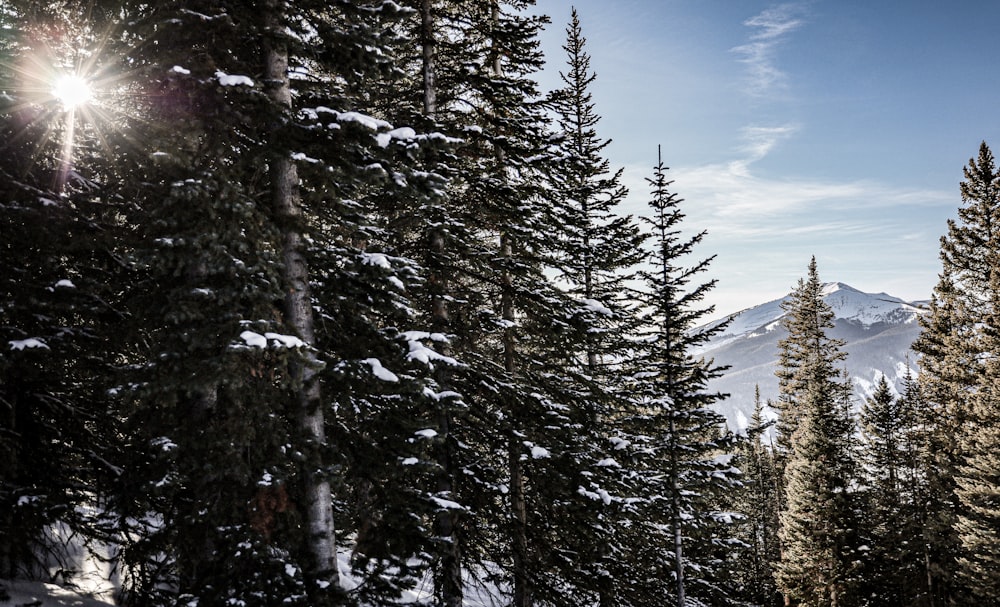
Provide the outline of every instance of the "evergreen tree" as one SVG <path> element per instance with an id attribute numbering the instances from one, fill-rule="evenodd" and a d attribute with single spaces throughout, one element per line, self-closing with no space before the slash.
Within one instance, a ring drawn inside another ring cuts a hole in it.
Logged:
<path id="1" fill-rule="evenodd" d="M 95 131 L 84 115 L 91 109 L 66 105 L 52 93 L 59 76 L 73 73 L 80 56 L 93 48 L 95 34 L 76 7 L 18 0 L 0 6 L 0 235 L 0 577 L 52 578 L 51 568 L 62 569 L 62 581 L 71 583 L 74 570 L 63 542 L 67 535 L 90 541 L 106 536 L 95 502 L 119 472 L 112 463 L 116 423 L 106 406 L 111 360 L 117 351 L 112 329 L 121 319 L 113 283 L 118 277 L 114 248 L 119 226 L 96 175 L 88 166 L 95 148 Z"/>
<path id="2" fill-rule="evenodd" d="M 733 487 L 732 471 L 717 458 L 728 445 L 718 437 L 723 418 L 709 407 L 723 396 L 705 391 L 707 382 L 722 371 L 710 361 L 693 357 L 691 350 L 725 328 L 725 323 L 708 330 L 695 330 L 697 321 L 712 310 L 697 307 L 715 281 L 690 285 L 710 264 L 712 257 L 685 267 L 683 261 L 703 239 L 705 231 L 686 239 L 680 235 L 681 199 L 670 191 L 665 167 L 660 159 L 651 178 L 650 224 L 655 245 L 652 268 L 642 273 L 647 289 L 635 295 L 646 312 L 641 319 L 644 330 L 638 337 L 631 390 L 641 409 L 629 420 L 630 434 L 640 478 L 638 506 L 631 521 L 632 565 L 640 564 L 645 574 L 633 570 L 617 571 L 617 581 L 624 586 L 618 594 L 635 605 L 690 604 L 726 604 L 728 591 L 720 582 L 719 554 L 728 549 L 729 530 L 722 527 L 711 506 L 715 492 Z"/>
<path id="3" fill-rule="evenodd" d="M 801 280 L 785 308 L 788 313 L 784 321 L 789 334 L 781 343 L 782 355 L 778 374 L 785 382 L 781 414 L 792 419 L 781 424 L 781 429 L 792 434 L 785 438 L 788 452 L 784 473 L 785 504 L 780 516 L 781 560 L 777 568 L 777 582 L 788 604 L 810 606 L 853 604 L 853 579 L 858 566 L 857 519 L 852 496 L 855 474 L 851 441 L 854 428 L 843 402 L 844 387 L 838 379 L 836 364 L 843 356 L 836 341 L 826 337 L 825 329 L 832 325 L 832 312 L 822 299 L 822 289 L 814 257 L 809 266 L 807 279 Z"/>
<path id="4" fill-rule="evenodd" d="M 1000 174 L 984 161 L 985 153 L 981 150 L 979 164 L 966 169 L 966 181 L 962 185 L 963 199 L 973 204 L 966 208 L 964 216 L 967 227 L 973 213 L 982 213 L 985 217 L 982 222 L 986 228 L 975 235 L 981 238 L 977 262 L 989 276 L 988 288 L 980 289 L 969 279 L 970 291 L 982 293 L 987 299 L 987 314 L 977 326 L 979 334 L 978 349 L 983 369 L 974 394 L 966 397 L 970 414 L 959 435 L 960 462 L 956 470 L 955 491 L 961 505 L 955 524 L 955 531 L 961 543 L 957 569 L 966 591 L 965 600 L 985 605 L 996 604 L 1000 586 L 1000 555 L 998 551 L 1000 526 L 1000 475 L 994 462 L 1000 446 L 1000 386 L 997 379 L 1000 366 L 1000 241 L 992 225 L 1000 206 Z M 954 239 L 947 242 L 953 246 L 962 240 L 953 229 Z"/>
<path id="5" fill-rule="evenodd" d="M 993 265 L 1000 243 L 997 239 L 997 214 L 1000 209 L 1000 181 L 992 152 L 983 141 L 976 156 L 964 169 L 964 179 L 960 186 L 963 205 L 958 211 L 958 220 L 948 220 L 948 232 L 941 240 L 942 273 L 928 314 L 922 322 L 923 331 L 913 348 L 921 354 L 920 388 L 927 405 L 925 461 L 928 493 L 924 540 L 927 546 L 928 578 L 935 603 L 976 595 L 979 582 L 973 576 L 957 576 L 958 562 L 965 540 L 959 522 L 973 515 L 969 509 L 980 507 L 958 496 L 957 485 L 971 482 L 963 479 L 968 457 L 978 457 L 972 437 L 980 432 L 978 415 L 988 415 L 988 407 L 976 412 L 977 402 L 990 400 L 988 395 L 979 395 L 992 381 L 985 367 L 989 363 L 994 300 L 998 299 L 997 283 L 993 278 Z"/>
<path id="6" fill-rule="evenodd" d="M 397 9 L 357 4 L 327 7 L 316 4 L 239 6 L 174 3 L 148 11 L 136 5 L 128 58 L 151 95 L 146 111 L 170 120 L 169 131 L 159 122 L 138 122 L 130 135 L 149 146 L 125 159 L 134 162 L 133 178 L 122 186 L 139 205 L 134 219 L 145 230 L 137 256 L 144 279 L 133 300 L 146 311 L 135 328 L 142 392 L 129 416 L 132 451 L 121 513 L 143 520 L 149 512 L 161 518 L 159 527 L 134 527 L 136 541 L 125 553 L 137 571 L 136 600 L 147 602 L 190 596 L 203 602 L 292 603 L 327 604 L 341 600 L 334 552 L 330 477 L 335 461 L 327 435 L 335 405 L 396 401 L 414 385 L 402 381 L 394 395 L 380 389 L 393 368 L 400 372 L 411 347 L 398 328 L 387 334 L 377 322 L 400 302 L 397 297 L 369 297 L 400 281 L 384 256 L 361 250 L 368 226 L 359 199 L 365 187 L 392 178 L 379 161 L 381 122 L 359 112 L 354 79 L 385 67 L 377 51 L 378 23 Z M 414 577 L 404 570 L 384 592 L 397 595 Z M 358 339 L 347 346 L 339 329 L 353 330 Z M 392 554 L 405 562 L 404 549 L 417 550 L 409 544 Z M 318 381 L 334 388 L 322 399 Z M 244 73 L 270 75 L 259 83 Z M 313 319 L 337 319 L 325 327 Z M 396 443 L 406 445 L 412 429 Z"/>
<path id="7" fill-rule="evenodd" d="M 970 159 L 968 165 L 963 168 L 964 180 L 959 184 L 963 205 L 958 210 L 958 221 L 952 219 L 948 220 L 948 233 L 941 241 L 941 264 L 950 271 L 955 282 L 968 302 L 971 313 L 985 316 L 991 312 L 990 307 L 995 289 L 992 279 L 993 268 L 991 258 L 997 243 L 997 233 L 1000 228 L 996 218 L 1000 212 L 1000 179 L 992 152 L 986 143 L 981 142 L 977 158 Z"/>
<path id="8" fill-rule="evenodd" d="M 472 438 L 484 422 L 482 401 L 462 397 L 479 391 L 476 387 L 492 381 L 493 368 L 485 371 L 474 366 L 444 363 L 481 340 L 477 311 L 486 306 L 477 285 L 486 272 L 485 261 L 492 255 L 493 246 L 484 239 L 473 218 L 476 211 L 465 206 L 466 174 L 475 163 L 475 147 L 465 139 L 467 133 L 479 128 L 467 109 L 474 103 L 464 76 L 476 62 L 471 21 L 467 17 L 483 11 L 459 2 L 416 0 L 404 3 L 413 14 L 399 23 L 401 42 L 395 56 L 400 73 L 379 83 L 371 103 L 377 115 L 393 123 L 411 124 L 427 133 L 408 140 L 390 141 L 389 147 L 408 169 L 406 180 L 426 186 L 386 197 L 375 204 L 385 224 L 384 243 L 387 252 L 419 260 L 425 274 L 407 288 L 416 321 L 429 329 L 425 339 L 440 355 L 429 378 L 423 405 L 425 423 L 437 433 L 430 446 L 425 489 L 432 492 L 434 540 L 427 548 L 434 561 L 434 593 L 444 605 L 461 605 L 464 591 L 463 568 L 471 569 L 482 552 L 464 546 L 478 543 L 479 525 L 467 525 L 468 506 L 481 510 L 492 506 L 487 487 L 477 482 L 490 475 L 474 471 L 483 454 L 469 445 L 482 445 L 482 440 Z M 460 487 L 464 480 L 473 488 Z"/>
<path id="9" fill-rule="evenodd" d="M 913 379 L 908 375 L 904 381 L 905 391 L 901 396 L 894 395 L 883 374 L 876 384 L 874 391 L 862 408 L 860 421 L 863 438 L 862 464 L 868 496 L 865 510 L 869 565 L 864 582 L 869 588 L 872 602 L 881 605 L 909 605 L 919 595 L 923 580 L 923 552 L 914 538 L 920 538 L 918 478 L 917 402 Z"/>
<path id="10" fill-rule="evenodd" d="M 947 267 L 935 288 L 928 313 L 920 318 L 921 332 L 912 349 L 920 354 L 918 385 L 923 404 L 919 414 L 921 433 L 920 459 L 923 479 L 922 517 L 923 525 L 921 537 L 924 554 L 927 599 L 935 604 L 947 604 L 957 593 L 956 562 L 960 543 L 954 526 L 960 506 L 955 491 L 955 476 L 959 461 L 958 438 L 970 415 L 965 404 L 965 393 L 973 383 L 971 371 L 975 369 L 972 328 L 965 320 L 964 308 Z"/>
<path id="11" fill-rule="evenodd" d="M 571 353 L 583 351 L 582 340 L 600 314 L 554 286 L 542 271 L 552 264 L 554 245 L 550 234 L 557 230 L 543 186 L 551 173 L 547 170 L 548 124 L 531 75 L 541 65 L 535 37 L 542 20 L 519 13 L 528 3 L 461 3 L 413 2 L 414 15 L 401 27 L 412 44 L 399 52 L 406 72 L 398 79 L 384 82 L 376 103 L 380 116 L 396 121 L 412 116 L 417 125 L 461 142 L 458 155 L 446 147 L 423 155 L 409 147 L 414 160 L 424 170 L 448 178 L 433 194 L 382 206 L 391 250 L 421 259 L 427 279 L 413 291 L 418 316 L 448 340 L 446 353 L 462 362 L 458 367 L 437 366 L 429 392 L 447 396 L 434 402 L 435 458 L 437 497 L 462 508 L 441 509 L 434 517 L 440 540 L 431 550 L 438 556 L 435 591 L 447 605 L 461 603 L 461 573 L 497 575 L 496 561 L 512 562 L 512 591 L 520 602 L 577 604 L 592 578 L 581 571 L 577 538 L 590 537 L 581 525 L 593 513 L 593 501 L 577 491 L 588 484 L 584 474 L 607 458 L 595 456 L 583 434 L 593 427 L 592 385 Z M 482 513 L 477 521 L 470 521 L 470 511 Z M 483 520 L 511 522 L 501 527 Z"/>
<path id="12" fill-rule="evenodd" d="M 621 183 L 623 168 L 611 173 L 608 160 L 601 156 L 611 140 L 599 140 L 595 128 L 601 118 L 596 114 L 590 89 L 597 76 L 590 69 L 590 56 L 585 49 L 586 43 L 577 12 L 573 9 L 563 48 L 567 54 L 567 73 L 559 72 L 565 87 L 552 94 L 561 139 L 558 149 L 557 202 L 552 209 L 560 215 L 552 219 L 553 225 L 562 225 L 565 234 L 559 247 L 557 264 L 568 287 L 584 301 L 597 303 L 604 313 L 600 326 L 591 331 L 585 358 L 588 372 L 593 376 L 613 372 L 626 344 L 620 336 L 628 330 L 622 326 L 633 316 L 623 295 L 634 273 L 633 269 L 643 259 L 642 244 L 644 239 L 630 216 L 617 216 L 615 212 L 629 192 Z"/>
<path id="13" fill-rule="evenodd" d="M 776 374 L 779 380 L 779 396 L 775 405 L 780 414 L 777 426 L 779 447 L 785 455 L 791 456 L 791 439 L 795 432 L 802 409 L 798 404 L 798 400 L 814 379 L 810 365 L 816 355 L 828 358 L 831 373 L 835 373 L 835 365 L 846 356 L 838 349 L 844 345 L 842 341 L 826 337 L 826 330 L 833 328 L 833 312 L 822 300 L 823 285 L 819 281 L 813 257 L 806 282 L 800 280 L 790 299 L 782 303 L 782 308 L 785 313 L 783 324 L 788 332 L 787 336 L 779 341 L 779 362 Z"/>
<path id="14" fill-rule="evenodd" d="M 588 499 L 579 489 L 587 486 L 586 473 L 600 461 L 575 437 L 594 408 L 578 362 L 567 359 L 567 353 L 583 351 L 587 311 L 576 298 L 557 288 L 543 273 L 555 247 L 546 181 L 551 159 L 546 109 L 530 76 L 542 66 L 536 35 L 544 20 L 521 13 L 528 2 L 493 2 L 474 10 L 469 40 L 472 48 L 481 49 L 486 71 L 468 78 L 469 96 L 479 110 L 481 134 L 474 130 L 475 162 L 463 175 L 462 206 L 476 213 L 463 218 L 467 225 L 482 225 L 484 236 L 494 243 L 494 251 L 484 258 L 477 290 L 486 306 L 477 311 L 481 340 L 464 352 L 461 358 L 490 381 L 494 395 L 476 389 L 503 432 L 505 443 L 492 455 L 506 491 L 504 525 L 491 550 L 509 564 L 511 597 L 514 605 L 579 603 L 588 583 L 579 573 L 579 552 L 574 544 L 564 547 L 551 538 L 573 538 L 579 522 L 588 520 Z"/>
<path id="15" fill-rule="evenodd" d="M 557 279 L 579 303 L 575 321 L 577 345 L 567 343 L 560 360 L 552 361 L 568 373 L 584 373 L 576 382 L 581 393 L 574 414 L 570 467 L 587 472 L 576 492 L 575 519 L 562 523 L 576 533 L 554 527 L 552 541 L 566 542 L 565 553 L 573 556 L 563 566 L 563 576 L 605 606 L 616 603 L 611 561 L 623 557 L 629 548 L 613 537 L 623 521 L 619 500 L 631 490 L 627 485 L 628 474 L 617 460 L 614 438 L 622 435 L 618 426 L 629 395 L 621 393 L 622 360 L 628 356 L 638 316 L 628 296 L 628 285 L 636 279 L 634 269 L 644 257 L 643 236 L 631 217 L 615 215 L 628 190 L 620 183 L 622 170 L 612 171 L 603 153 L 610 141 L 599 139 L 596 130 L 599 119 L 589 90 L 595 79 L 578 15 L 574 8 L 566 33 L 567 71 L 560 74 L 564 87 L 549 96 L 556 118 L 556 161 L 549 177 L 552 183 L 551 202 L 542 212 L 546 226 L 539 227 L 550 234 L 550 264 L 558 273 Z M 602 494 L 617 496 L 609 504 L 583 496 Z"/>
<path id="16" fill-rule="evenodd" d="M 778 521 L 782 491 L 780 475 L 776 465 L 773 447 L 765 444 L 768 432 L 773 428 L 773 422 L 764 421 L 763 405 L 760 399 L 759 387 L 755 387 L 755 409 L 746 432 L 745 440 L 740 441 L 732 464 L 742 472 L 740 491 L 727 503 L 742 517 L 737 524 L 737 537 L 743 544 L 742 549 L 733 549 L 730 566 L 737 589 L 735 596 L 756 605 L 776 607 L 782 602 L 775 581 L 774 564 L 779 560 Z"/>
<path id="17" fill-rule="evenodd" d="M 246 33 L 226 7 L 170 3 L 148 8 L 125 5 L 126 15 L 134 16 L 127 51 L 138 85 L 157 93 L 145 96 L 142 115 L 158 115 L 160 120 L 131 123 L 121 161 L 131 177 L 119 184 L 118 195 L 133 202 L 129 219 L 139 228 L 131 259 L 136 273 L 128 295 L 133 372 L 123 380 L 139 388 L 124 401 L 127 446 L 122 485 L 115 505 L 126 526 L 125 563 L 132 573 L 128 595 L 134 603 L 150 605 L 196 600 L 203 605 L 242 601 L 248 604 L 304 603 L 307 591 L 303 573 L 309 569 L 297 530 L 301 521 L 291 504 L 302 503 L 294 452 L 309 452 L 294 430 L 289 363 L 308 347 L 282 329 L 273 307 L 282 298 L 269 209 L 257 202 L 268 191 L 265 182 L 245 178 L 256 173 L 268 122 L 261 119 L 259 93 L 250 77 L 263 67 L 259 46 L 236 43 Z"/>

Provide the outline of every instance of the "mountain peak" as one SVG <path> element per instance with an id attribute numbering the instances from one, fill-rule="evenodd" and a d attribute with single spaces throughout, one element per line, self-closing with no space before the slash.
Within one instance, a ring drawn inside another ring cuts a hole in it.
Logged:
<path id="1" fill-rule="evenodd" d="M 915 323 L 920 313 L 920 307 L 885 293 L 866 293 L 841 282 L 823 283 L 821 294 L 824 301 L 833 311 L 835 319 L 864 327 L 885 324 L 891 325 Z M 792 297 L 790 293 L 782 298 L 758 305 L 733 314 L 723 320 L 711 323 L 709 327 L 728 321 L 728 327 L 703 346 L 700 350 L 709 350 L 735 340 L 772 331 L 778 328 L 785 312 L 781 305 Z"/>
<path id="2" fill-rule="evenodd" d="M 826 297 L 839 291 L 844 291 L 856 293 L 862 293 L 861 291 L 841 282 L 830 282 L 822 284 L 822 296 Z"/>
<path id="3" fill-rule="evenodd" d="M 831 337 L 845 341 L 846 365 L 855 390 L 856 402 L 860 403 L 871 391 L 878 377 L 885 374 L 898 388 L 909 367 L 909 347 L 920 331 L 917 319 L 923 311 L 919 306 L 885 293 L 866 293 L 841 282 L 823 284 L 821 293 L 824 301 L 835 314 L 835 326 L 828 333 Z M 730 316 L 725 330 L 713 336 L 696 353 L 729 368 L 722 376 L 711 381 L 708 388 L 731 395 L 718 407 L 733 428 L 744 427 L 753 410 L 755 387 L 759 387 L 763 401 L 777 397 L 777 380 L 774 374 L 779 356 L 778 342 L 786 333 L 781 321 L 786 314 L 781 304 L 791 299 L 790 295 L 747 309 Z"/>

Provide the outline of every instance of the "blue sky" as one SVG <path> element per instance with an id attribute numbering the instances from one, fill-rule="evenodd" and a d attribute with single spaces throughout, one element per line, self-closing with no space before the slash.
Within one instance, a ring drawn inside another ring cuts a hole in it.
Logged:
<path id="1" fill-rule="evenodd" d="M 624 167 L 632 193 L 623 211 L 643 215 L 648 192 L 644 179 L 650 175 L 659 143 L 687 215 L 686 228 L 709 230 L 699 257 L 718 254 L 710 275 L 720 281 L 709 300 L 721 315 L 785 295 L 805 273 L 811 255 L 816 255 L 822 280 L 843 282 L 867 292 L 885 292 L 907 299 L 927 299 L 937 279 L 939 239 L 961 202 L 958 187 L 964 167 L 983 139 L 1000 153 L 1000 35 L 1000 3 L 958 0 L 954 2 L 823 0 L 783 3 L 742 0 L 580 0 L 573 2 L 540 0 L 538 9 L 553 18 L 542 40 L 549 66 L 539 79 L 544 91 L 558 86 L 557 71 L 566 68 L 562 48 L 571 6 L 577 6 L 597 77 L 592 92 L 600 116 L 599 135 L 614 141 L 606 150 L 613 167 Z"/>

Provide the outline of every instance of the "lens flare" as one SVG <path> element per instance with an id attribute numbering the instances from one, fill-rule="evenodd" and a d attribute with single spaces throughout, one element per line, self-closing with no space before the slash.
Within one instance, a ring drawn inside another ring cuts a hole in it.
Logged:
<path id="1" fill-rule="evenodd" d="M 66 111 L 72 111 L 88 103 L 93 97 L 93 92 L 88 82 L 82 77 L 72 74 L 68 74 L 62 76 L 57 79 L 52 90 L 52 94 L 63 106 Z"/>

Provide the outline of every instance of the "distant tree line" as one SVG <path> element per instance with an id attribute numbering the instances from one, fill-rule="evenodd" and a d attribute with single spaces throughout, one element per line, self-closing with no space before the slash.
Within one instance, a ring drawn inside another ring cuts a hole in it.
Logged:
<path id="1" fill-rule="evenodd" d="M 691 353 L 726 325 L 705 325 L 708 258 L 696 257 L 705 232 L 684 235 L 682 205 L 660 156 L 650 172 L 647 215 L 639 220 L 618 211 L 628 192 L 607 158 L 590 89 L 595 78 L 578 14 L 569 16 L 561 89 L 542 93 L 532 78 L 544 65 L 536 37 L 548 18 L 529 13 L 529 0 L 222 2 L 217 0 L 49 2 L 11 0 L 0 12 L 0 578 L 51 578 L 63 531 L 115 547 L 123 604 L 149 606 L 387 605 L 410 601 L 456 607 L 483 595 L 512 606 L 807 605 L 988 605 L 996 602 L 997 406 L 991 396 L 998 316 L 994 221 L 999 180 L 985 144 L 961 186 L 965 205 L 942 242 L 944 270 L 917 346 L 921 371 L 899 396 L 883 381 L 856 417 L 821 291 L 814 259 L 788 305 L 776 403 L 760 403 L 744 438 L 726 430 L 706 384 L 725 370 Z M 55 72 L 75 69 L 94 83 L 94 101 L 65 107 L 50 93 Z M 781 414 L 773 431 L 765 421 L 767 405 Z"/>

